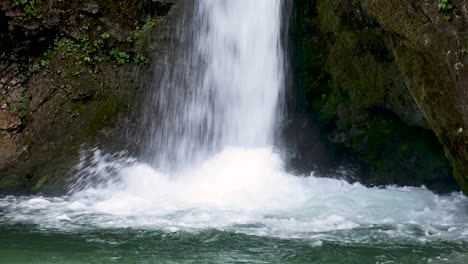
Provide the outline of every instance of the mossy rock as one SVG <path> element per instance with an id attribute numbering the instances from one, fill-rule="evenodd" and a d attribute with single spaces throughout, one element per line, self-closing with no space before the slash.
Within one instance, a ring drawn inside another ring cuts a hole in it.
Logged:
<path id="1" fill-rule="evenodd" d="M 304 106 L 310 113 L 311 117 L 322 126 L 327 141 L 336 147 L 337 152 L 349 152 L 351 156 L 357 156 L 365 166 L 358 177 L 362 182 L 374 185 L 390 184 L 419 186 L 423 184 L 434 190 L 443 192 L 457 190 L 452 174 L 452 168 L 441 145 L 434 134 L 430 129 L 424 114 L 414 99 L 410 91 L 406 75 L 401 72 L 401 66 L 394 55 L 393 35 L 385 31 L 359 0 L 317 0 L 305 0 L 296 2 L 295 36 L 296 55 L 298 79 L 296 85 L 306 102 Z M 413 60 L 410 55 L 406 60 Z"/>

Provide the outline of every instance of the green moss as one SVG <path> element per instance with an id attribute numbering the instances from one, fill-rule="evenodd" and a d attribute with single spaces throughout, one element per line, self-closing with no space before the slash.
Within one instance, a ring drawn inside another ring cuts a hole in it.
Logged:
<path id="1" fill-rule="evenodd" d="M 22 88 L 21 93 L 20 101 L 16 104 L 11 107 L 11 111 L 18 114 L 19 117 L 23 120 L 27 118 L 29 107 L 29 95 L 28 97 L 27 92 L 24 88 L 23 90 Z"/>
<path id="2" fill-rule="evenodd" d="M 325 0 L 321 0 L 317 1 L 317 10 L 319 14 L 324 14 L 319 16 L 323 32 L 336 32 L 338 28 L 340 25 L 340 17 L 335 14 L 335 9 L 333 1 Z"/>
<path id="3" fill-rule="evenodd" d="M 136 44 L 136 46 L 142 49 L 146 49 L 148 45 L 149 37 L 151 33 L 153 30 L 161 20 L 161 18 L 156 18 L 148 17 L 146 21 L 146 23 L 141 26 L 137 27 L 135 34 Z"/>
<path id="4" fill-rule="evenodd" d="M 301 17 L 297 18 L 303 26 L 296 25 L 294 31 L 304 33 L 298 37 L 301 41 L 298 49 L 299 59 L 299 82 L 308 109 L 319 121 L 332 144 L 338 149 L 348 151 L 354 156 L 358 156 L 367 168 L 366 176 L 369 183 L 380 184 L 395 184 L 418 185 L 425 184 L 441 191 L 457 189 L 451 181 L 451 167 L 440 144 L 432 131 L 428 130 L 423 116 L 409 92 L 395 59 L 386 34 L 371 17 L 366 16 L 366 10 L 362 10 L 358 1 L 341 1 L 311 0 L 298 2 L 300 13 L 308 18 Z M 411 61 L 413 57 L 409 56 L 405 60 Z M 307 4 L 316 4 L 315 9 Z"/>
<path id="5" fill-rule="evenodd" d="M 54 176 L 48 175 L 45 176 L 39 179 L 33 188 L 34 193 L 35 192 L 38 192 L 44 189 L 50 182 L 53 177 Z"/>
<path id="6" fill-rule="evenodd" d="M 424 183 L 429 185 L 438 184 L 451 177 L 451 168 L 450 164 L 446 158 L 443 150 L 434 134 L 429 130 L 418 128 L 412 128 L 397 120 L 391 120 L 380 117 L 372 117 L 367 134 L 368 147 L 365 156 L 369 166 L 369 174 L 372 181 L 378 182 L 383 181 L 390 184 L 394 183 L 414 185 L 420 183 Z M 447 191 L 456 186 L 446 186 Z"/>

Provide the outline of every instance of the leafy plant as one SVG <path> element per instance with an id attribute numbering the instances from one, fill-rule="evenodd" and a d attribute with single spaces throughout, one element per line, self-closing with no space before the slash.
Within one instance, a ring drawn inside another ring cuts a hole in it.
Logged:
<path id="1" fill-rule="evenodd" d="M 105 32 L 100 35 L 100 38 L 92 42 L 91 39 L 88 35 L 83 35 L 80 39 L 80 47 L 84 54 L 83 60 L 88 63 L 93 64 L 99 63 L 105 60 L 109 57 L 109 48 L 108 39 L 110 38 L 110 34 L 107 32 Z"/>
<path id="2" fill-rule="evenodd" d="M 86 25 L 84 25 L 79 29 L 82 31 L 87 31 L 91 28 L 90 27 L 87 23 Z"/>
<path id="3" fill-rule="evenodd" d="M 29 98 L 25 93 L 25 91 L 23 91 L 19 103 L 12 107 L 11 111 L 17 113 L 18 115 L 21 119 L 25 119 L 27 117 L 29 102 Z"/>
<path id="4" fill-rule="evenodd" d="M 438 7 L 439 11 L 443 12 L 447 12 L 451 11 L 454 7 L 454 6 L 451 0 L 439 0 Z"/>
<path id="5" fill-rule="evenodd" d="M 19 9 L 23 12 L 27 20 L 28 19 L 40 18 L 35 7 L 35 0 L 14 0 L 12 6 Z"/>
<path id="6" fill-rule="evenodd" d="M 129 63 L 130 59 L 130 55 L 125 52 L 117 49 L 113 49 L 110 54 L 111 54 L 114 59 L 116 60 L 119 65 L 123 65 L 124 64 Z"/>
<path id="7" fill-rule="evenodd" d="M 48 67 L 49 63 L 49 61 L 47 60 L 41 60 L 40 63 L 41 66 L 45 68 Z"/>
<path id="8" fill-rule="evenodd" d="M 147 65 L 149 61 L 148 58 L 143 55 L 139 55 L 134 58 L 134 63 L 138 65 L 138 67 L 143 68 Z"/>
<path id="9" fill-rule="evenodd" d="M 30 77 L 29 74 L 30 73 L 20 73 L 18 79 L 19 77 L 19 83 L 23 85 L 27 83 L 28 82 Z"/>
<path id="10" fill-rule="evenodd" d="M 70 71 L 72 76 L 75 77 L 79 77 L 82 73 L 83 75 L 83 70 L 80 68 L 76 66 L 72 66 L 71 68 L 70 66 Z"/>
<path id="11" fill-rule="evenodd" d="M 61 52 L 64 57 L 69 57 L 77 53 L 80 47 L 80 46 L 70 39 L 66 38 L 60 38 L 55 41 L 55 49 Z"/>
<path id="12" fill-rule="evenodd" d="M 105 32 L 101 34 L 101 39 L 109 39 L 110 35 L 108 32 Z"/>

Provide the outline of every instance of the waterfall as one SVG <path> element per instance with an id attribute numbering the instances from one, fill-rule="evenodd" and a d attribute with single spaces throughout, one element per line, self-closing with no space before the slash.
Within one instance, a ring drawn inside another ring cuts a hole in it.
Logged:
<path id="1" fill-rule="evenodd" d="M 145 159 L 158 168 L 167 171 L 180 169 L 200 162 L 227 147 L 267 147 L 273 144 L 277 118 L 278 102 L 284 86 L 283 52 L 281 46 L 281 33 L 282 13 L 280 0 L 205 0 L 192 3 L 184 21 L 178 28 L 177 38 L 182 42 L 173 61 L 165 70 L 161 77 L 155 74 L 145 105 L 144 117 L 150 131 L 146 139 Z M 155 122 L 155 108 L 161 121 Z"/>
<path id="2" fill-rule="evenodd" d="M 188 10 L 178 29 L 178 43 L 171 48 L 176 52 L 167 63 L 165 70 L 152 76 L 151 89 L 142 103 L 145 109 L 141 129 L 146 131 L 144 160 L 128 159 L 124 156 L 112 156 L 107 159 L 105 154 L 96 150 L 90 162 L 83 158 L 82 166 L 84 175 L 65 197 L 0 197 L 0 223 L 36 224 L 44 229 L 84 232 L 87 242 L 92 241 L 87 230 L 93 229 L 122 233 L 132 230 L 155 230 L 165 237 L 155 248 L 168 244 L 184 255 L 187 245 L 205 244 L 211 248 L 222 243 L 220 238 L 243 234 L 247 237 L 257 237 L 255 242 L 248 244 L 248 251 L 261 256 L 252 247 L 260 237 L 272 237 L 305 242 L 299 252 L 325 241 L 332 243 L 365 245 L 365 250 L 376 245 L 380 248 L 399 247 L 413 241 L 419 250 L 423 243 L 440 243 L 458 247 L 468 239 L 468 199 L 462 195 L 439 196 L 424 188 L 404 187 L 369 188 L 357 183 L 351 184 L 342 180 L 313 177 L 298 177 L 285 171 L 280 155 L 273 150 L 284 84 L 284 52 L 281 47 L 283 1 L 278 0 L 200 0 L 186 2 Z M 183 240 L 187 233 L 191 234 L 193 230 L 198 239 Z M 230 251 L 237 251 L 235 246 L 240 240 L 227 245 Z M 170 236 L 183 244 L 170 244 Z M 288 244 L 281 242 L 273 247 L 280 249 Z M 222 234 L 212 236 L 213 228 Z M 117 236 L 113 236 L 112 245 L 118 242 Z M 154 241 L 154 231 L 147 235 Z M 331 244 L 324 244 L 329 249 Z"/>

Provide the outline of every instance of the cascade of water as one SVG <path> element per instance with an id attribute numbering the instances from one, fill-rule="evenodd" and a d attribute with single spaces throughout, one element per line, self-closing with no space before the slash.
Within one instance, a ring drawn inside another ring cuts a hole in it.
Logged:
<path id="1" fill-rule="evenodd" d="M 280 43 L 281 35 L 281 0 L 235 0 L 204 0 L 194 2 L 191 12 L 179 29 L 178 36 L 185 45 L 171 66 L 167 68 L 161 80 L 155 75 L 152 92 L 145 104 L 156 104 L 162 122 L 153 122 L 146 144 L 146 158 L 157 167 L 166 171 L 180 168 L 206 159 L 208 154 L 212 154 L 228 146 L 253 147 L 272 146 L 279 94 L 283 86 L 283 54 Z M 146 120 L 154 119 L 155 111 L 149 110 L 144 113 Z"/>
<path id="2" fill-rule="evenodd" d="M 374 245 L 377 241 L 388 241 L 389 245 L 395 246 L 394 240 L 415 240 L 417 245 L 433 241 L 464 243 L 468 238 L 468 199 L 460 194 L 438 196 L 423 188 L 371 188 L 338 180 L 317 178 L 312 175 L 307 178 L 297 177 L 284 171 L 281 157 L 272 151 L 278 106 L 284 80 L 283 55 L 281 48 L 281 6 L 286 0 L 196 0 L 189 9 L 194 13 L 187 16 L 179 36 L 186 49 L 175 48 L 178 52 L 159 82 L 155 81 L 154 93 L 148 96 L 144 106 L 155 111 L 145 111 L 145 124 L 150 124 L 146 157 L 154 163 L 149 165 L 119 156 L 107 156 L 97 150 L 91 158 L 82 160 L 84 175 L 78 185 L 72 189 L 69 195 L 61 197 L 0 197 L 0 223 L 32 223 L 47 228 L 55 228 L 67 230 L 97 228 L 147 228 L 167 232 L 212 229 L 258 236 L 268 236 L 315 241 L 320 244 L 322 240 Z M 182 166 L 194 164 L 198 165 L 185 170 Z M 160 116 L 162 122 L 152 120 Z"/>

